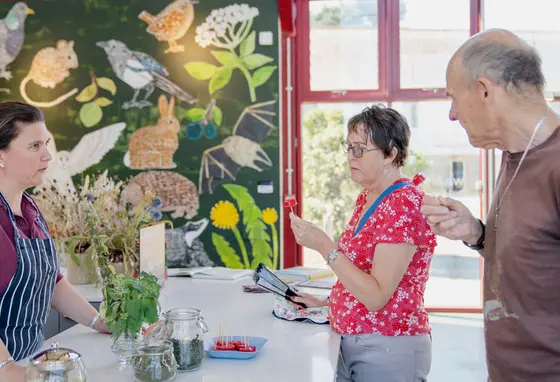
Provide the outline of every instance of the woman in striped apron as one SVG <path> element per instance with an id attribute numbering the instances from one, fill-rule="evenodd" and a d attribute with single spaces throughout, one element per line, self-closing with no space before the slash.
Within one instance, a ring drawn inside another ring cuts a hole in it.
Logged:
<path id="1" fill-rule="evenodd" d="M 43 328 L 50 312 L 51 306 L 60 313 L 84 325 L 88 325 L 99 332 L 108 332 L 107 327 L 96 311 L 59 272 L 57 255 L 53 240 L 50 236 L 47 225 L 35 203 L 25 190 L 40 185 L 52 157 L 47 148 L 50 138 L 41 111 L 29 105 L 15 102 L 0 103 L 0 265 L 0 350 L 0 381 L 24 382 L 25 369 L 15 363 L 34 354 L 43 344 Z"/>

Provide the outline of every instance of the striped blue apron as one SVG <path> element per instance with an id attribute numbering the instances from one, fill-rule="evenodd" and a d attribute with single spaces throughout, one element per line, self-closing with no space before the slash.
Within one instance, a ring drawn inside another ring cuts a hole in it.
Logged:
<path id="1" fill-rule="evenodd" d="M 0 192 L 0 198 L 7 207 L 14 229 L 17 257 L 16 272 L 4 292 L 0 294 L 0 338 L 4 343 L 11 355 L 16 361 L 26 358 L 34 353 L 44 343 L 43 328 L 47 320 L 58 273 L 58 260 L 54 243 L 48 232 L 46 224 L 38 213 L 37 221 L 48 239 L 30 239 L 22 238 L 19 232 L 14 215 L 4 196 Z M 33 205 L 37 209 L 35 204 L 28 195 L 24 195 Z"/>

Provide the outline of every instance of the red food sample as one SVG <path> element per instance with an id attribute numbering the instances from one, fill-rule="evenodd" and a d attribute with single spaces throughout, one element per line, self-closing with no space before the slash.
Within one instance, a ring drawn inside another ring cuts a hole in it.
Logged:
<path id="1" fill-rule="evenodd" d="M 224 343 L 216 344 L 215 346 L 215 350 L 220 351 L 235 351 L 236 349 L 236 345 L 230 342 L 227 343 L 223 342 Z"/>
<path id="2" fill-rule="evenodd" d="M 241 352 L 254 352 L 256 351 L 256 347 L 255 346 L 247 345 L 242 345 L 238 347 L 237 350 Z"/>

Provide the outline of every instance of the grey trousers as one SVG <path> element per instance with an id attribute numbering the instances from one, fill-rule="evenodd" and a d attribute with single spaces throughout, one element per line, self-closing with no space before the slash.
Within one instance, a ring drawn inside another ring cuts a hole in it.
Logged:
<path id="1" fill-rule="evenodd" d="M 426 382 L 431 367 L 432 343 L 429 335 L 415 336 L 401 336 L 391 337 L 372 334 L 364 335 L 342 335 L 335 382 Z"/>

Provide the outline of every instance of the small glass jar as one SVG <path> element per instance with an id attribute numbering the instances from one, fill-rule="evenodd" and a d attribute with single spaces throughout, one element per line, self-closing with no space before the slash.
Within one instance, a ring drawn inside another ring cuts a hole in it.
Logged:
<path id="1" fill-rule="evenodd" d="M 43 351 L 32 357 L 27 367 L 25 379 L 26 382 L 85 382 L 87 378 L 87 374 L 86 369 L 80 354 L 73 350 L 59 347 L 57 343 L 53 343 L 50 349 Z"/>
<path id="2" fill-rule="evenodd" d="M 149 343 L 153 341 L 170 340 L 172 344 L 178 372 L 197 370 L 202 364 L 204 356 L 204 334 L 209 330 L 199 309 L 191 308 L 171 309 L 163 314 L 164 318 L 163 322 L 156 324 L 146 336 L 145 340 Z"/>
<path id="3" fill-rule="evenodd" d="M 141 382 L 161 382 L 172 381 L 176 376 L 177 370 L 177 366 L 173 352 L 173 344 L 169 341 L 159 341 L 155 342 L 146 343 L 139 348 L 137 353 L 134 357 L 133 363 L 134 375 L 135 380 Z"/>

